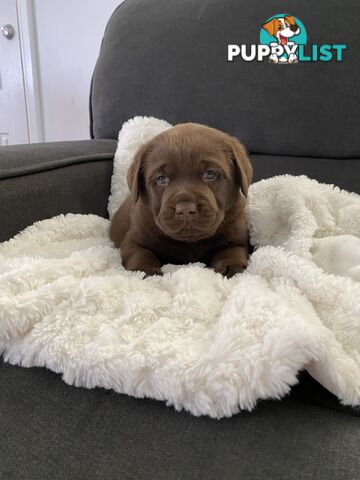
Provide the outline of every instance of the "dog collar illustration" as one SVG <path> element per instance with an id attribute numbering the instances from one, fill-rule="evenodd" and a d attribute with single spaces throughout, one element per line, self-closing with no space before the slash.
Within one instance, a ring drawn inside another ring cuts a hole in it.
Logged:
<path id="1" fill-rule="evenodd" d="M 270 63 L 281 64 L 291 64 L 301 62 L 311 62 L 323 61 L 327 62 L 335 59 L 338 62 L 343 60 L 343 52 L 347 49 L 347 44 L 323 44 L 321 45 L 313 44 L 305 51 L 307 36 L 305 27 L 297 17 L 287 14 L 278 14 L 268 19 L 262 26 L 260 33 L 260 44 L 244 44 L 240 45 L 234 44 L 228 44 L 228 61 L 233 62 L 238 57 L 245 61 L 264 61 L 267 57 Z"/>

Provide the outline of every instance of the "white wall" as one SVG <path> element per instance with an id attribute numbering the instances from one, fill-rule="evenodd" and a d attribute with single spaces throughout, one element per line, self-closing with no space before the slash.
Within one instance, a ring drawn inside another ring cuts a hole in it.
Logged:
<path id="1" fill-rule="evenodd" d="M 112 12 L 123 0 L 34 0 L 34 13 L 38 47 L 39 75 L 42 116 L 43 118 L 44 141 L 72 140 L 89 138 L 89 119 L 88 108 L 90 81 L 98 54 L 105 26 Z"/>

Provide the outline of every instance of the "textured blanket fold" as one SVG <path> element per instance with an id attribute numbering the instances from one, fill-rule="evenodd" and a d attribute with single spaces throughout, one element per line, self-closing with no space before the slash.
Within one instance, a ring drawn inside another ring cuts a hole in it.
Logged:
<path id="1" fill-rule="evenodd" d="M 360 405 L 360 196 L 306 178 L 285 175 L 258 182 L 251 186 L 247 214 L 252 243 L 256 248 L 246 272 L 227 279 L 200 264 L 164 267 L 165 276 L 144 279 L 142 273 L 127 272 L 122 268 L 120 255 L 108 238 L 108 220 L 92 215 L 62 215 L 33 224 L 11 240 L 0 245 L 0 351 L 6 361 L 24 366 L 44 366 L 62 374 L 64 381 L 79 386 L 108 388 L 137 397 L 149 397 L 165 401 L 177 409 L 185 409 L 195 415 L 207 415 L 217 418 L 232 415 L 242 409 L 252 410 L 259 399 L 282 398 L 297 381 L 297 373 L 304 368 L 346 405 Z M 170 126 L 167 122 L 151 118 L 136 117 L 123 125 L 115 158 L 109 209 L 110 218 L 127 193 L 126 170 L 139 145 Z"/>

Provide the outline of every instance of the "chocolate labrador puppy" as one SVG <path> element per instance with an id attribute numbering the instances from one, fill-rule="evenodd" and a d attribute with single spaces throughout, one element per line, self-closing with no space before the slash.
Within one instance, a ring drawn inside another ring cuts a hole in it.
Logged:
<path id="1" fill-rule="evenodd" d="M 109 237 L 120 250 L 124 267 L 129 270 L 142 271 L 149 275 L 162 275 L 161 266 L 167 263 L 181 264 L 199 261 L 228 277 L 242 271 L 247 266 L 248 250 L 248 234 L 245 221 L 244 210 L 248 188 L 252 178 L 252 168 L 244 147 L 234 138 L 223 132 L 200 124 L 188 123 L 177 125 L 161 133 L 141 147 L 136 154 L 128 172 L 127 180 L 131 194 L 120 207 L 112 219 Z"/>

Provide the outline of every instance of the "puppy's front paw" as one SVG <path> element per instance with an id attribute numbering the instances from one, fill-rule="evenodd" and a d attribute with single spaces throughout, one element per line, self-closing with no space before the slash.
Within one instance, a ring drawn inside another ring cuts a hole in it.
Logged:
<path id="1" fill-rule="evenodd" d="M 240 273 L 246 268 L 247 264 L 242 262 L 236 262 L 229 259 L 222 259 L 224 260 L 219 260 L 213 264 L 213 268 L 215 272 L 220 273 L 228 278 L 232 277 L 238 273 Z"/>
<path id="2" fill-rule="evenodd" d="M 162 276 L 161 263 L 152 251 L 143 248 L 137 247 L 139 248 L 132 248 L 129 256 L 126 251 L 122 251 L 123 257 L 123 265 L 127 270 L 132 271 L 139 271 L 145 273 L 145 278 L 151 276 L 158 275 Z"/>
<path id="3" fill-rule="evenodd" d="M 163 276 L 163 272 L 162 272 L 161 268 L 156 267 L 152 267 L 148 266 L 149 267 L 143 267 L 139 269 L 144 272 L 145 272 L 145 277 L 143 278 L 148 278 L 148 277 L 157 275 L 162 276 Z"/>

